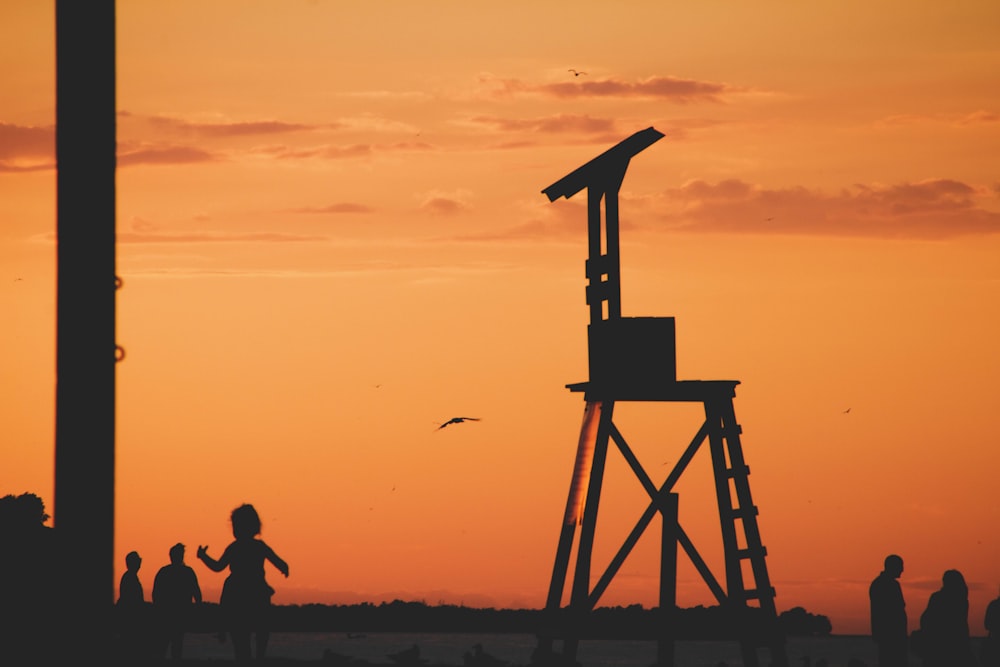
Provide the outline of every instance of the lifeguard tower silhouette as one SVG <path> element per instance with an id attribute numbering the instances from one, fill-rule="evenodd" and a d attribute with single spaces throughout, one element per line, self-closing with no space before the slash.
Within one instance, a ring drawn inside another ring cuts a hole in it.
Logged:
<path id="1" fill-rule="evenodd" d="M 769 648 L 773 665 L 787 667 L 784 637 L 778 627 L 776 610 L 757 521 L 758 508 L 753 504 L 733 401 L 738 380 L 678 381 L 676 377 L 675 324 L 673 317 L 621 317 L 618 193 L 631 158 L 665 136 L 652 127 L 636 133 L 541 191 L 552 201 L 587 189 L 589 250 L 586 297 L 591 312 L 588 330 L 589 382 L 567 385 L 571 391 L 584 393 L 586 404 L 569 494 L 546 604 L 544 626 L 539 633 L 534 659 L 537 664 L 573 664 L 591 612 L 656 513 L 662 516 L 662 536 L 659 611 L 662 622 L 657 629 L 657 665 L 672 667 L 674 662 L 677 548 L 680 544 L 716 598 L 740 647 L 745 667 L 758 667 L 758 649 Z M 616 401 L 691 402 L 703 404 L 706 419 L 661 486 L 654 485 L 612 419 Z M 612 439 L 649 496 L 649 505 L 592 589 L 591 563 L 598 509 L 608 447 Z M 710 450 L 721 527 L 725 568 L 725 587 L 719 583 L 678 522 L 678 494 L 672 488 L 706 439 Z M 580 529 L 568 608 L 561 607 L 577 525 Z M 554 652 L 556 639 L 562 639 L 562 654 Z"/>

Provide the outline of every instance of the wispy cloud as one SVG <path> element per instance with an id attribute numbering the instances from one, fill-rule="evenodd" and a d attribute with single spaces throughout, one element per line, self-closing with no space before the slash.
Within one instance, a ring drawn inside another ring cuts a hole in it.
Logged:
<path id="1" fill-rule="evenodd" d="M 935 124 L 962 127 L 1000 124 L 1000 112 L 981 109 L 972 112 L 956 113 L 921 114 L 896 114 L 880 119 L 877 124 L 884 126 L 899 126 L 923 124 Z"/>
<path id="2" fill-rule="evenodd" d="M 21 172 L 45 170 L 55 168 L 55 126 L 26 126 L 0 122 L 0 172 Z"/>
<path id="3" fill-rule="evenodd" d="M 425 194 L 419 206 L 420 210 L 436 215 L 454 215 L 472 208 L 468 202 L 470 195 L 467 191 L 462 190 L 454 192 L 445 192 L 433 191 Z"/>
<path id="4" fill-rule="evenodd" d="M 311 207 L 303 207 L 291 209 L 293 213 L 316 214 L 333 214 L 356 213 L 373 213 L 375 208 L 362 204 L 350 202 L 339 202 L 325 206 Z"/>
<path id="5" fill-rule="evenodd" d="M 727 95 L 749 91 L 745 88 L 722 82 L 702 81 L 671 76 L 656 76 L 635 80 L 611 78 L 581 80 L 576 76 L 572 82 L 547 82 L 539 83 L 510 78 L 497 77 L 489 73 L 479 74 L 478 85 L 488 96 L 507 97 L 530 94 L 566 99 L 584 98 L 627 99 L 653 99 L 681 104 L 697 102 L 721 103 Z"/>
<path id="6" fill-rule="evenodd" d="M 277 159 L 287 160 L 302 159 L 322 159 L 333 160 L 370 157 L 378 153 L 405 152 L 419 152 L 433 150 L 434 146 L 425 142 L 410 141 L 379 144 L 363 143 L 346 144 L 342 145 L 326 144 L 303 147 L 297 147 L 285 145 L 274 145 L 259 147 L 252 152 L 271 156 Z"/>
<path id="7" fill-rule="evenodd" d="M 117 234 L 117 242 L 122 243 L 149 244 L 200 243 L 268 243 L 309 242 L 326 240 L 325 236 L 284 233 L 278 232 L 220 232 L 216 231 L 171 233 L 167 232 L 121 232 Z"/>
<path id="8" fill-rule="evenodd" d="M 119 231 L 116 236 L 118 243 L 131 244 L 187 244 L 216 243 L 290 243 L 324 241 L 327 236 L 266 231 L 228 231 L 210 230 L 166 232 L 160 225 L 143 218 L 135 217 L 130 220 L 127 230 Z"/>
<path id="9" fill-rule="evenodd" d="M 857 184 L 833 193 L 803 187 L 767 188 L 736 179 L 713 183 L 698 180 L 651 195 L 620 195 L 621 229 L 644 233 L 661 232 L 771 234 L 938 240 L 977 235 L 1000 234 L 1000 214 L 983 207 L 982 200 L 996 196 L 990 187 L 975 187 L 949 178 L 891 185 Z M 493 230 L 479 230 L 451 238 L 456 241 L 478 242 L 495 241 L 523 242 L 528 241 L 562 242 L 585 235 L 587 213 L 584 198 L 527 207 L 520 223 Z"/>
<path id="10" fill-rule="evenodd" d="M 475 124 L 487 126 L 503 132 L 587 133 L 606 132 L 616 129 L 616 121 L 609 118 L 595 118 L 588 115 L 570 114 L 557 114 L 553 115 L 530 118 L 514 119 L 491 115 L 480 115 L 471 117 L 469 121 Z"/>
<path id="11" fill-rule="evenodd" d="M 269 119 L 244 121 L 223 120 L 209 121 L 191 120 L 169 115 L 142 115 L 123 110 L 118 112 L 119 118 L 127 122 L 133 121 L 141 124 L 146 123 L 154 132 L 203 138 L 223 138 L 265 136 L 307 131 L 322 128 L 340 127 L 337 123 L 313 125 Z"/>
<path id="12" fill-rule="evenodd" d="M 24 163 L 13 163 L 0 160 L 0 173 L 18 173 L 38 171 L 53 170 L 57 167 L 55 161 Z"/>
<path id="13" fill-rule="evenodd" d="M 653 98 L 671 101 L 676 103 L 705 102 L 721 102 L 724 95 L 742 90 L 725 83 L 709 82 L 666 76 L 656 76 L 636 81 L 625 81 L 609 79 L 569 83 L 569 82 L 544 84 L 538 88 L 540 92 L 560 98 L 594 97 L 611 98 Z"/>
<path id="14" fill-rule="evenodd" d="M 7 160 L 12 158 L 35 157 L 45 157 L 52 158 L 55 154 L 55 126 L 25 126 L 0 122 L 0 160 Z"/>
<path id="15" fill-rule="evenodd" d="M 155 165 L 187 164 L 211 162 L 222 159 L 218 155 L 196 147 L 174 145 L 127 148 L 129 147 L 120 147 L 117 162 L 119 167 L 135 166 L 140 164 Z"/>
<path id="16" fill-rule="evenodd" d="M 561 201 L 559 206 L 547 205 L 543 203 L 521 204 L 526 211 L 523 222 L 496 229 L 478 230 L 452 236 L 446 240 L 464 242 L 533 242 L 537 241 L 556 242 L 579 239 L 586 234 L 587 224 L 587 214 L 586 205 L 575 200 Z"/>
<path id="17" fill-rule="evenodd" d="M 359 91 L 350 91 L 339 93 L 340 96 L 344 97 L 360 99 L 367 99 L 379 101 L 406 101 L 410 102 L 421 101 L 428 101 L 433 99 L 433 95 L 424 91 L 403 91 L 381 90 L 361 90 Z"/>
<path id="18" fill-rule="evenodd" d="M 734 233 L 803 234 L 887 238 L 942 239 L 962 236 L 1000 233 L 1000 214 L 983 208 L 978 200 L 989 192 L 950 178 L 892 185 L 858 184 L 831 194 L 802 187 L 778 189 L 766 188 L 735 179 L 713 183 L 697 180 L 663 192 L 652 204 L 653 216 L 670 229 Z M 644 224 L 647 229 L 656 225 Z"/>
<path id="19" fill-rule="evenodd" d="M 461 122 L 465 124 L 488 128 L 503 135 L 505 139 L 492 145 L 495 149 L 523 149 L 559 141 L 572 144 L 595 143 L 605 144 L 620 141 L 623 132 L 636 130 L 635 126 L 622 119 L 595 117 L 585 114 L 556 114 L 526 118 L 511 118 L 495 115 L 481 115 L 473 116 Z M 708 118 L 691 117 L 683 118 L 659 119 L 652 124 L 670 140 L 675 141 L 689 140 L 693 133 L 721 126 L 726 122 Z"/>

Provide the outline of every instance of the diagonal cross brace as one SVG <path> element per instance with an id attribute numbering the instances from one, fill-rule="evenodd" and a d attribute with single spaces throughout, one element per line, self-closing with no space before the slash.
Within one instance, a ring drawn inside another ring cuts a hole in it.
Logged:
<path id="1" fill-rule="evenodd" d="M 657 512 L 660 498 L 665 494 L 669 493 L 697 451 L 708 436 L 709 426 L 707 420 L 696 434 L 661 487 L 657 489 L 646 473 L 616 426 L 610 423 L 610 435 L 642 485 L 650 496 L 651 501 L 593 589 L 588 597 L 588 608 L 593 609 Z M 720 604 L 725 602 L 727 595 L 683 529 L 678 525 L 678 540 L 707 585 Z"/>

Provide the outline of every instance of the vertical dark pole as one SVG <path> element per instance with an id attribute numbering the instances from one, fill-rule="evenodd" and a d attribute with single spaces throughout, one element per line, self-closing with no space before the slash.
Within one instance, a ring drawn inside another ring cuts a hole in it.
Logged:
<path id="1" fill-rule="evenodd" d="M 605 239 L 607 262 L 605 269 L 608 273 L 607 281 L 613 287 L 608 297 L 608 309 L 607 320 L 617 320 L 621 318 L 621 286 L 619 227 L 619 216 L 618 195 L 621 182 L 624 176 L 624 169 L 619 177 L 605 192 Z"/>
<path id="2" fill-rule="evenodd" d="M 591 610 L 590 594 L 592 551 L 595 538 L 597 517 L 613 416 L 614 401 L 601 401 L 599 422 L 581 526 L 580 536 L 577 546 L 576 560 L 570 597 L 569 623 L 572 627 L 564 643 L 564 655 L 571 663 L 575 661 L 581 632 L 586 624 Z"/>
<path id="3" fill-rule="evenodd" d="M 604 194 L 598 187 L 588 187 L 588 232 L 589 256 L 586 274 L 588 279 L 587 296 L 587 302 L 590 308 L 590 323 L 593 324 L 604 320 L 604 302 L 607 298 L 602 276 L 605 271 L 604 266 L 606 262 L 603 251 L 602 242 L 602 232 L 603 228 L 601 202 Z"/>
<path id="4" fill-rule="evenodd" d="M 56 0 L 57 289 L 57 361 L 54 525 L 60 545 L 61 636 L 53 639 L 68 646 L 80 658 L 100 658 L 110 646 L 112 604 L 114 596 L 115 342 L 116 102 L 115 0 Z"/>
<path id="5" fill-rule="evenodd" d="M 676 631 L 675 622 L 677 565 L 678 529 L 678 512 L 679 498 L 677 493 L 660 493 L 660 511 L 662 522 L 660 583 L 659 599 L 660 625 L 657 653 L 657 667 L 674 667 Z"/>

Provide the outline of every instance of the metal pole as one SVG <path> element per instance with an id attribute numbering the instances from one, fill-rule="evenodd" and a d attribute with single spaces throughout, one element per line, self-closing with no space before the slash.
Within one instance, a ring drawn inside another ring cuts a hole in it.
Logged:
<path id="1" fill-rule="evenodd" d="M 678 514 L 679 496 L 675 493 L 660 494 L 660 511 L 662 522 L 661 547 L 661 561 L 659 603 L 660 622 L 657 650 L 657 667 L 675 667 L 675 653 L 676 629 L 675 622 L 678 532 Z"/>
<path id="2" fill-rule="evenodd" d="M 60 643 L 78 657 L 100 658 L 110 646 L 112 604 L 114 600 L 115 333 L 115 195 L 116 143 L 115 0 L 56 0 L 57 289 L 56 427 L 54 524 L 59 546 Z"/>

